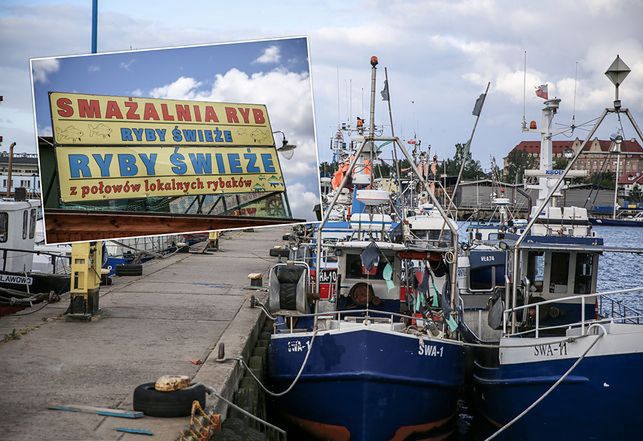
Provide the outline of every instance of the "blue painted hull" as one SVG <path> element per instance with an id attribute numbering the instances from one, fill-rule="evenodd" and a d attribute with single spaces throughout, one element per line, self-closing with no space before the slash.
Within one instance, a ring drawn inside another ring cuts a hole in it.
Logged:
<path id="1" fill-rule="evenodd" d="M 456 413 L 457 394 L 464 381 L 464 353 L 460 345 L 439 340 L 424 340 L 424 349 L 420 350 L 419 339 L 403 335 L 373 331 L 363 328 L 335 334 L 320 333 L 316 338 L 304 373 L 292 391 L 279 399 L 279 409 L 306 430 L 325 439 L 348 439 L 352 441 L 406 439 L 413 434 L 424 433 L 428 439 L 443 435 L 452 429 L 450 423 Z M 305 356 L 309 337 L 298 337 L 294 335 L 287 338 L 273 338 L 271 342 L 269 367 L 273 388 L 278 391 L 283 390 L 293 381 Z M 300 346 L 304 350 L 291 352 L 287 349 Z"/>
<path id="2" fill-rule="evenodd" d="M 605 226 L 618 226 L 639 227 L 643 227 L 643 221 L 630 220 L 626 219 L 620 219 L 598 218 L 590 218 L 590 222 L 594 225 Z"/>
<path id="3" fill-rule="evenodd" d="M 525 416 L 496 439 L 502 440 L 625 440 L 643 438 L 643 413 L 640 402 L 643 391 L 643 354 L 625 354 L 588 357 L 581 362 L 567 379 Z M 511 365 L 504 365 L 498 368 L 486 368 L 476 365 L 474 373 L 474 396 L 477 409 L 495 425 L 505 425 L 540 397 L 573 363 L 575 359 Z"/>

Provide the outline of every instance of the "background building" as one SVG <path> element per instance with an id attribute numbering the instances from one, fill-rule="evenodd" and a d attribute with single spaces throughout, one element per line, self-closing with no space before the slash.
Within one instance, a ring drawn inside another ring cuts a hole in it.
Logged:
<path id="1" fill-rule="evenodd" d="M 619 157 L 621 173 L 632 172 L 636 173 L 643 170 L 643 149 L 636 139 L 624 140 L 621 144 L 621 153 L 617 155 L 609 152 L 613 143 L 609 140 L 600 140 L 596 138 L 588 143 L 574 165 L 573 169 L 580 170 L 587 170 L 590 175 L 602 172 L 616 173 L 616 158 Z M 526 152 L 533 159 L 535 168 L 539 167 L 540 140 L 522 141 L 514 147 L 510 153 L 504 158 L 504 169 L 508 170 L 511 152 Z M 553 141 L 553 162 L 564 160 L 564 150 L 571 149 L 576 153 L 584 141 L 577 139 L 566 141 Z"/>
<path id="2" fill-rule="evenodd" d="M 11 195 L 19 187 L 25 187 L 30 197 L 40 197 L 40 181 L 38 169 L 38 158 L 37 154 L 27 153 L 14 153 L 12 164 L 11 189 Z M 7 196 L 9 156 L 8 152 L 0 152 L 0 196 Z"/>

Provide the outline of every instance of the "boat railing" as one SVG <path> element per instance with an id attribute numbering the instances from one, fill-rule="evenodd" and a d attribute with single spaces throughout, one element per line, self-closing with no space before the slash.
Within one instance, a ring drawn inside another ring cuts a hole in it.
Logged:
<path id="1" fill-rule="evenodd" d="M 614 322 L 629 323 L 638 323 L 643 314 L 635 309 L 622 304 L 622 310 L 617 305 L 615 314 L 602 318 L 595 318 L 591 319 L 586 317 L 586 305 L 596 303 L 600 305 L 603 298 L 611 299 L 612 295 L 639 293 L 643 291 L 643 287 L 637 287 L 626 289 L 609 291 L 601 293 L 586 294 L 582 294 L 551 299 L 535 303 L 518 306 L 508 309 L 503 312 L 503 336 L 518 336 L 528 334 L 532 334 L 538 339 L 541 332 L 557 329 L 572 328 L 580 327 L 581 335 L 585 335 L 590 325 L 596 323 Z M 543 327 L 540 323 L 540 308 L 545 305 L 580 300 L 581 308 L 581 320 L 575 323 Z M 512 320 L 517 311 L 534 309 L 534 326 L 527 330 L 516 332 L 508 332 Z M 602 313 L 606 311 L 606 308 L 601 308 Z"/>
<path id="2" fill-rule="evenodd" d="M 342 317 L 348 322 L 358 322 L 391 324 L 392 327 L 395 322 L 395 318 L 410 320 L 423 320 L 423 319 L 400 313 L 370 309 L 350 309 L 348 310 L 341 310 L 310 313 L 298 313 L 287 316 L 291 318 L 289 329 L 289 333 L 293 333 L 308 332 L 308 330 L 299 329 L 294 327 L 292 318 L 314 318 L 316 324 L 319 319 L 336 320 L 338 324 L 337 330 L 341 328 Z M 363 313 L 367 314 L 363 316 L 354 315 Z M 280 315 L 278 312 L 276 315 Z M 426 321 L 429 319 L 424 319 Z"/>
<path id="3" fill-rule="evenodd" d="M 43 255 L 47 256 L 52 257 L 53 273 L 56 273 L 56 263 L 59 259 L 63 264 L 66 259 L 68 266 L 71 265 L 71 256 L 60 253 L 36 250 L 26 249 L 4 248 L 0 248 L 2 255 L 3 264 L 2 265 L 2 271 L 7 271 L 6 266 L 7 268 L 8 258 L 12 258 L 17 256 L 9 256 L 8 252 L 9 253 L 19 253 L 26 254 Z"/>
<path id="4" fill-rule="evenodd" d="M 634 308 L 624 303 L 622 299 L 617 299 L 611 296 L 604 296 L 599 298 L 599 310 L 602 315 L 606 315 L 624 323 L 641 324 L 641 312 Z"/>

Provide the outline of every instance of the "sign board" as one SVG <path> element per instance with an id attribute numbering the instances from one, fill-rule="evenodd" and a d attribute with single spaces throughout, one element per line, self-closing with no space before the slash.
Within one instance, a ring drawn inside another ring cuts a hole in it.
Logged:
<path id="1" fill-rule="evenodd" d="M 83 145 L 87 146 L 132 145 L 247 146 L 264 146 L 275 145 L 267 112 L 266 105 L 242 104 L 113 96 L 92 95 L 71 93 L 50 92 L 49 97 L 52 120 L 52 130 L 55 143 L 59 145 Z"/>
<path id="2" fill-rule="evenodd" d="M 157 196 L 176 196 L 274 191 L 285 191 L 285 186 L 275 147 L 270 146 L 234 147 L 194 146 L 186 147 L 164 146 L 98 147 L 59 146 L 55 149 L 62 202 L 71 202 L 139 198 Z"/>

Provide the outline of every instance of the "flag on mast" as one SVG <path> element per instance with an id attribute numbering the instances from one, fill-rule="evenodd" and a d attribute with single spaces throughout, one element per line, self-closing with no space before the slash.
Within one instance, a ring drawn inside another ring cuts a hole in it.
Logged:
<path id="1" fill-rule="evenodd" d="M 486 98 L 486 93 L 482 93 L 477 99 L 474 106 L 472 113 L 472 115 L 476 116 L 480 116 L 481 111 L 485 100 Z"/>
<path id="2" fill-rule="evenodd" d="M 388 80 L 385 80 L 384 84 L 384 88 L 381 92 L 381 94 L 383 101 L 390 101 L 389 91 L 388 84 Z"/>
<path id="3" fill-rule="evenodd" d="M 537 87 L 535 92 L 537 96 L 546 100 L 548 100 L 548 86 L 547 84 L 543 84 Z"/>

